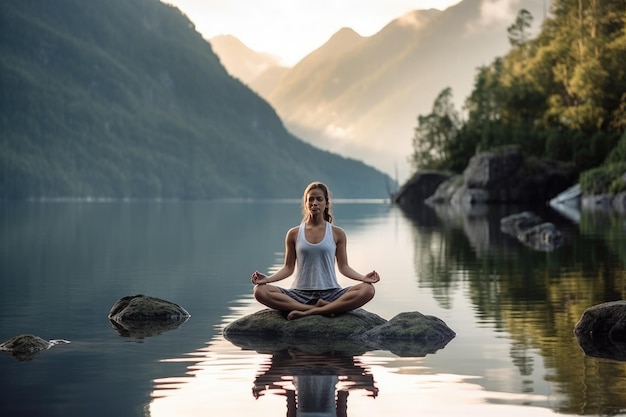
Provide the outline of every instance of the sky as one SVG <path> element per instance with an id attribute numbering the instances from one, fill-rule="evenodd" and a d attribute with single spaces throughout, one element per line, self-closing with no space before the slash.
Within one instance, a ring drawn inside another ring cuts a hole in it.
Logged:
<path id="1" fill-rule="evenodd" d="M 293 65 L 309 53 L 321 46 L 335 33 L 343 27 L 350 27 L 363 36 L 373 35 L 392 20 L 414 10 L 434 8 L 442 10 L 458 3 L 462 0 L 161 0 L 180 9 L 194 24 L 197 30 L 207 39 L 215 36 L 228 34 L 236 37 L 254 51 L 269 53 L 279 58 L 284 65 Z"/>

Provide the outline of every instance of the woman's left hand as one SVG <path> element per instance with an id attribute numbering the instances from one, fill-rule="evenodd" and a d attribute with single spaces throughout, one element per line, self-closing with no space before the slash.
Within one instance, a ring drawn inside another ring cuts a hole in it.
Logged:
<path id="1" fill-rule="evenodd" d="M 380 278 L 379 274 L 375 271 L 372 271 L 370 272 L 364 276 L 363 282 L 370 283 L 377 283 L 380 279 Z"/>

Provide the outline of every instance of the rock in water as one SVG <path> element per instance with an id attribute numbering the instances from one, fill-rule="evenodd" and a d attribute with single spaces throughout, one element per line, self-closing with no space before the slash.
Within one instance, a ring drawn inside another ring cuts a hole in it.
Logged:
<path id="1" fill-rule="evenodd" d="M 1 344 L 0 345 L 0 350 L 12 356 L 21 361 L 30 360 L 38 353 L 48 349 L 54 344 L 40 337 L 30 334 L 25 334 L 16 336 Z"/>
<path id="2" fill-rule="evenodd" d="M 287 320 L 283 314 L 276 310 L 266 309 L 243 317 L 227 325 L 223 331 L 224 337 L 232 343 L 244 349 L 256 350 L 262 352 L 273 352 L 290 349 L 311 353 L 338 352 L 355 355 L 367 352 L 359 338 L 359 335 L 376 326 L 386 322 L 386 320 L 375 314 L 362 309 L 358 309 L 331 317 L 327 317 L 318 315 L 305 317 L 294 320 Z"/>
<path id="3" fill-rule="evenodd" d="M 401 357 L 422 357 L 441 349 L 456 336 L 455 332 L 448 327 L 444 321 L 434 316 L 424 315 L 418 312 L 405 312 L 397 315 L 386 323 L 369 330 L 362 335 L 362 339 L 377 350 L 387 350 Z"/>
<path id="4" fill-rule="evenodd" d="M 256 350 L 260 352 L 275 352 L 292 349 L 315 354 L 332 352 L 350 355 L 360 355 L 368 351 L 380 349 L 389 350 L 401 356 L 423 356 L 444 347 L 456 334 L 446 326 L 444 322 L 434 316 L 425 316 L 417 312 L 403 313 L 388 321 L 375 314 L 361 308 L 332 317 L 315 315 L 288 321 L 280 311 L 268 309 L 243 317 L 229 324 L 224 330 L 224 337 L 232 343 L 244 349 Z"/>
<path id="5" fill-rule="evenodd" d="M 575 327 L 574 332 L 582 349 L 588 356 L 604 358 L 621 361 L 626 361 L 626 300 L 618 300 L 620 301 L 607 302 L 590 307 L 585 310 Z"/>
<path id="6" fill-rule="evenodd" d="M 143 295 L 125 296 L 118 300 L 111 309 L 108 315 L 109 319 L 117 321 L 134 320 L 151 320 L 156 319 L 165 320 L 187 318 L 191 315 L 182 307 L 174 303 L 159 298 Z"/>
<path id="7" fill-rule="evenodd" d="M 177 304 L 159 298 L 143 295 L 135 295 L 121 298 L 114 304 L 109 313 L 108 317 L 116 331 L 122 336 L 127 337 L 142 338 L 156 335 L 176 328 L 187 321 L 190 315 L 186 310 Z"/>

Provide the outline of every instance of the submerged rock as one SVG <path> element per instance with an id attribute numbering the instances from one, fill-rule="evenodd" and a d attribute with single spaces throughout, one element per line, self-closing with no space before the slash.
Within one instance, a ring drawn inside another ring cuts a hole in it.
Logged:
<path id="1" fill-rule="evenodd" d="M 349 355 L 360 355 L 372 350 L 388 350 L 400 356 L 423 356 L 428 353 L 432 353 L 446 345 L 456 334 L 446 326 L 444 322 L 432 316 L 425 316 L 417 312 L 401 314 L 388 321 L 375 314 L 362 309 L 358 309 L 332 317 L 318 316 L 309 316 L 294 320 L 287 320 L 280 311 L 267 309 L 241 318 L 227 325 L 223 332 L 225 339 L 242 348 L 264 352 L 275 352 L 292 349 L 315 354 L 334 352 Z"/>
<path id="2" fill-rule="evenodd" d="M 626 361 L 626 300 L 607 302 L 593 306 L 585 310 L 575 327 L 574 332 L 583 351 L 589 356 L 617 360 L 622 361 Z"/>
<path id="3" fill-rule="evenodd" d="M 554 224 L 547 222 L 543 222 L 540 217 L 531 212 L 527 211 L 515 214 L 502 218 L 500 224 L 501 231 L 514 237 L 527 246 L 540 251 L 551 251 L 562 245 L 563 241 L 562 233 L 558 230 Z"/>
<path id="4" fill-rule="evenodd" d="M 0 350 L 20 361 L 24 361 L 31 360 L 37 354 L 48 349 L 53 346 L 59 344 L 70 343 L 65 340 L 46 340 L 38 336 L 30 334 L 22 334 L 14 337 L 0 344 Z"/>
<path id="5" fill-rule="evenodd" d="M 517 237 L 518 234 L 542 223 L 542 219 L 538 216 L 530 211 L 524 211 L 524 212 L 513 214 L 501 219 L 500 226 L 501 231 L 512 236 Z"/>
<path id="6" fill-rule="evenodd" d="M 109 313 L 108 317 L 116 331 L 122 336 L 127 337 L 142 338 L 156 335 L 171 330 L 175 329 L 187 321 L 190 315 L 186 310 L 177 304 L 159 298 L 142 295 L 135 295 L 121 298 L 114 304 Z"/>

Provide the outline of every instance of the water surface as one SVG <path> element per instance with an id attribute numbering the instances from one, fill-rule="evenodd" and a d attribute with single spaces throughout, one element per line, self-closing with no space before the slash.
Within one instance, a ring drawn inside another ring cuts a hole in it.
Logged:
<path id="1" fill-rule="evenodd" d="M 554 414 L 599 416 L 626 414 L 626 366 L 622 362 L 585 356 L 571 331 L 588 306 L 625 297 L 626 219 L 612 214 L 584 213 L 576 224 L 543 207 L 537 213 L 556 224 L 565 233 L 565 245 L 552 252 L 535 252 L 499 231 L 499 218 L 526 208 L 493 208 L 468 214 L 425 207 L 409 215 L 383 202 L 342 202 L 335 205 L 336 223 L 347 231 L 349 263 L 359 271 L 378 270 L 381 275 L 376 296 L 365 308 L 387 319 L 407 310 L 441 317 L 458 335 L 443 349 L 423 357 L 400 357 L 386 351 L 373 351 L 357 357 L 326 356 L 316 357 L 300 352 L 269 352 L 243 351 L 222 338 L 220 329 L 233 320 L 263 308 L 251 298 L 250 274 L 257 269 L 270 272 L 282 266 L 285 230 L 301 221 L 297 201 L 260 201 L 252 202 L 89 202 L 0 203 L 0 342 L 22 333 L 72 341 L 22 362 L 0 354 L 0 414 L 27 416 L 175 416 L 288 415 L 314 411 L 321 415 L 414 415 L 418 413 L 455 416 L 460 414 L 541 416 Z M 193 316 L 177 329 L 142 339 L 123 337 L 111 327 L 106 314 L 119 297 L 143 293 L 179 303 Z"/>

